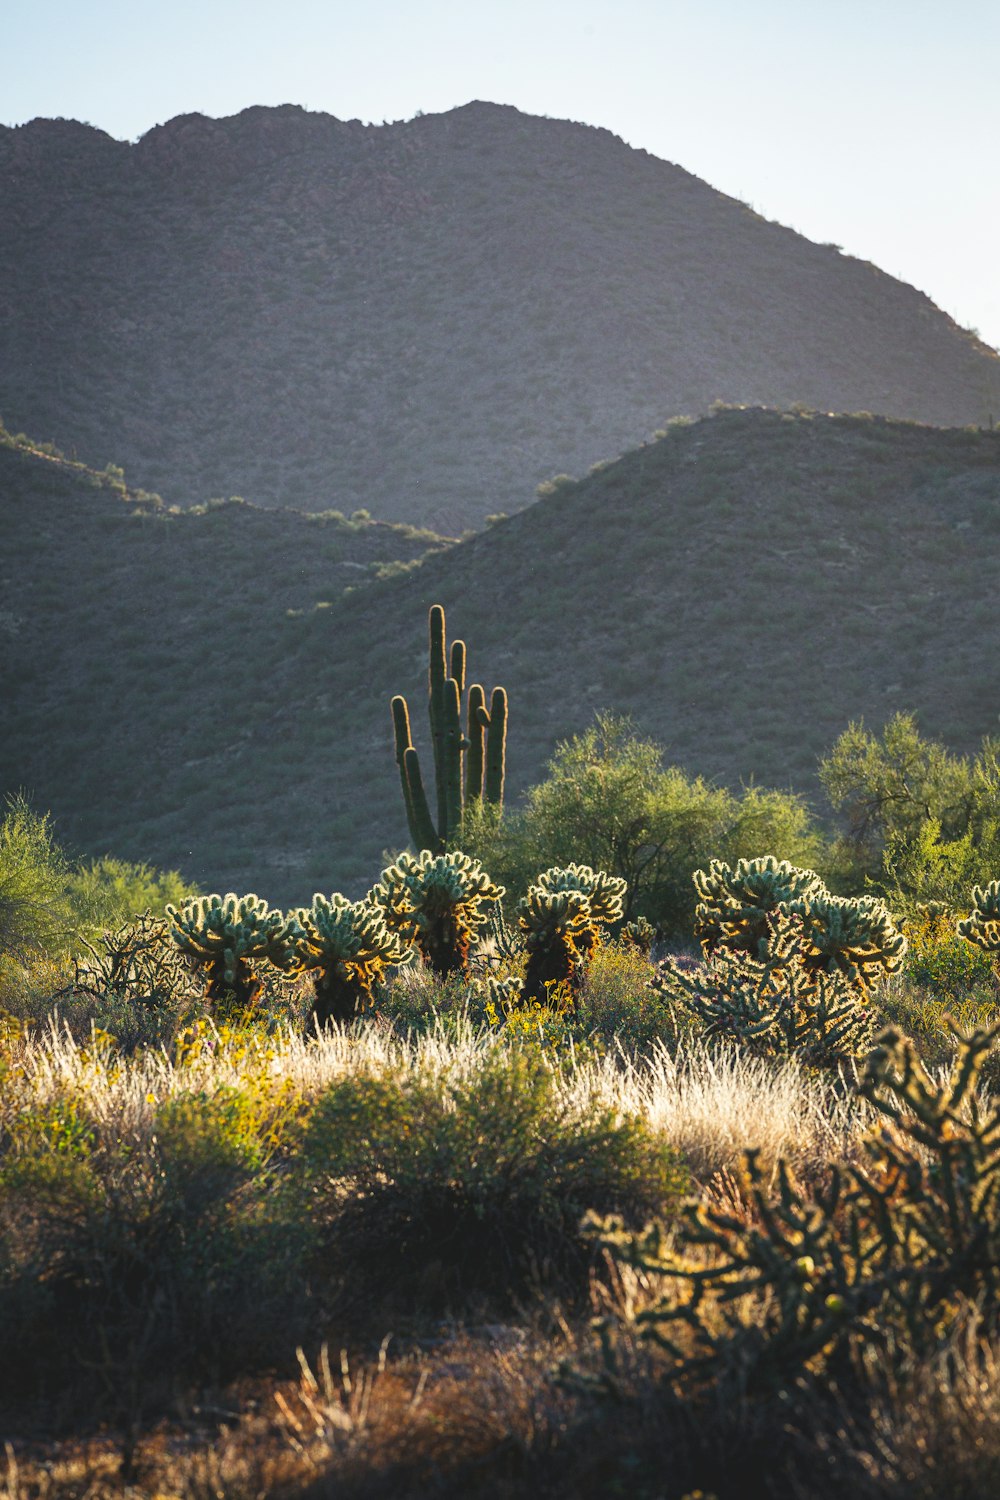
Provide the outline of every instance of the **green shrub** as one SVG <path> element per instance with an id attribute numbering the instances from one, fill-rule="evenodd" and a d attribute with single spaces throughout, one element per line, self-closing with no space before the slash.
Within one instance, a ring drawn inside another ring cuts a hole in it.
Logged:
<path id="1" fill-rule="evenodd" d="M 858 890 L 869 880 L 882 889 L 899 910 L 903 903 L 940 902 L 959 908 L 971 883 L 988 881 L 1000 862 L 1000 745 L 987 737 L 973 760 L 955 756 L 939 743 L 922 738 L 912 715 L 899 713 L 885 725 L 880 737 L 867 732 L 862 723 L 852 723 L 820 765 L 820 778 L 835 810 L 842 814 L 843 830 L 837 857 L 845 880 Z"/>
<path id="2" fill-rule="evenodd" d="M 73 927 L 72 907 L 67 895 L 68 862 L 54 841 L 50 817 L 34 814 L 22 796 L 8 799 L 6 813 L 0 827 L 0 966 L 7 959 L 22 964 L 39 955 L 54 956 L 68 949 Z"/>
<path id="3" fill-rule="evenodd" d="M 193 1379 L 231 1378 L 249 1365 L 282 1357 L 289 1337 L 304 1337 L 312 1304 L 303 1282 L 310 1224 L 280 1194 L 281 1178 L 270 1170 L 279 1114 L 289 1105 L 235 1089 L 177 1094 L 158 1105 L 151 1127 L 114 1142 L 88 1112 L 85 1100 L 59 1099 L 19 1110 L 0 1138 L 0 1338 L 20 1355 L 0 1370 L 5 1409 L 37 1397 L 111 1421 L 138 1415 Z"/>
<path id="4" fill-rule="evenodd" d="M 552 1286 L 571 1284 L 579 1289 L 588 1258 L 578 1227 L 587 1207 L 605 1204 L 634 1222 L 675 1199 L 685 1176 L 668 1144 L 637 1118 L 620 1118 L 609 1109 L 569 1101 L 547 1063 L 533 1051 L 497 1048 L 485 1054 L 473 1073 L 426 1082 L 419 1079 L 356 1074 L 332 1086 L 318 1101 L 306 1131 L 303 1149 L 309 1168 L 310 1202 L 326 1204 L 330 1251 L 361 1297 L 395 1292 L 406 1306 L 420 1293 L 441 1304 L 482 1294 L 506 1304 L 535 1279 Z"/>
<path id="5" fill-rule="evenodd" d="M 514 894 L 525 894 L 538 869 L 580 861 L 626 880 L 624 918 L 645 917 L 664 935 L 688 938 L 691 934 L 695 900 L 690 877 L 716 854 L 733 861 L 767 846 L 786 858 L 815 864 L 823 850 L 801 799 L 789 794 L 751 788 L 736 796 L 672 767 L 664 768 L 658 745 L 637 735 L 630 720 L 602 714 L 591 729 L 559 745 L 548 766 L 547 778 L 527 792 L 523 812 L 507 816 L 498 828 L 471 829 L 465 846 L 482 858 Z"/>
<path id="6" fill-rule="evenodd" d="M 153 917 L 161 917 L 167 904 L 181 904 L 197 894 L 196 889 L 175 870 L 159 871 L 145 863 L 134 863 L 108 856 L 76 866 L 69 875 L 67 889 L 78 927 L 85 932 L 118 927 L 148 911 Z"/>
<path id="7" fill-rule="evenodd" d="M 996 999 L 996 978 L 989 954 L 958 934 L 953 919 L 943 913 L 924 910 L 905 922 L 908 947 L 902 975 L 908 982 L 928 992 L 939 1005 L 943 1002 L 953 1005 L 977 993 Z"/>

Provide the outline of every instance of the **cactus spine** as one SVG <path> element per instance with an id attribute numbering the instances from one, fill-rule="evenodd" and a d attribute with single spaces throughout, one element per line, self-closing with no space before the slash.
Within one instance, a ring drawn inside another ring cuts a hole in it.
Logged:
<path id="1" fill-rule="evenodd" d="M 466 808 L 483 801 L 500 808 L 503 798 L 507 712 L 507 696 L 503 688 L 494 688 L 488 711 L 483 687 L 476 683 L 469 687 L 465 731 L 462 726 L 462 698 L 465 691 L 466 643 L 456 639 L 448 650 L 444 607 L 435 604 L 429 611 L 428 703 L 436 786 L 436 823 L 432 816 L 412 736 L 406 699 L 399 694 L 391 700 L 397 762 L 410 834 L 416 849 L 440 853 L 457 838 Z"/>

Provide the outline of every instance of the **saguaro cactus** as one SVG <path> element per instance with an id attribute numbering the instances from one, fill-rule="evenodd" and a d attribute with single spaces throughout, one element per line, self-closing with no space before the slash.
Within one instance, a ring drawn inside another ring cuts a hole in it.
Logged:
<path id="1" fill-rule="evenodd" d="M 399 694 L 391 702 L 396 754 L 410 834 L 418 851 L 426 849 L 439 854 L 458 836 L 465 810 L 482 801 L 500 808 L 503 800 L 508 695 L 502 687 L 493 688 L 488 711 L 484 689 L 478 683 L 469 686 L 465 732 L 462 727 L 462 697 L 465 690 L 466 646 L 458 639 L 447 649 L 444 607 L 435 604 L 429 611 L 429 643 L 428 700 L 436 785 L 436 824 L 427 799 L 417 752 L 413 746 L 407 700 Z"/>

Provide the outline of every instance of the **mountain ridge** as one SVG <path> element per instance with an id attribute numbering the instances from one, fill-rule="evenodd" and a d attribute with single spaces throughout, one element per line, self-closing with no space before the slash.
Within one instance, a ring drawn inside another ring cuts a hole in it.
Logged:
<path id="1" fill-rule="evenodd" d="M 626 145 L 609 131 L 476 101 L 455 110 L 376 127 L 290 106 L 255 107 L 223 120 L 181 115 L 128 144 L 76 122 L 38 121 L 0 131 L 0 412 L 5 420 L 93 460 L 112 453 L 139 485 L 184 503 L 234 491 L 265 504 L 372 512 L 453 532 L 526 504 L 537 483 L 634 447 L 676 413 L 703 414 L 713 401 L 877 412 L 945 425 L 988 424 L 1000 411 L 1000 360 L 919 293 L 868 265 L 767 221 L 678 166 Z"/>

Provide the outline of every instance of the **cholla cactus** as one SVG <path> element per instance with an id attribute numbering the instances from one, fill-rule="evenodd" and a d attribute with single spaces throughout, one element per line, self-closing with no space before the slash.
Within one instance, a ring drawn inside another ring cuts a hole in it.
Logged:
<path id="1" fill-rule="evenodd" d="M 937 1086 L 926 1073 L 911 1041 L 892 1029 L 884 1033 L 866 1063 L 859 1090 L 889 1122 L 872 1130 L 862 1142 L 867 1161 L 837 1164 L 827 1185 L 812 1197 L 798 1184 L 786 1162 L 779 1162 L 775 1192 L 751 1151 L 745 1161 L 746 1194 L 753 1213 L 737 1215 L 713 1202 L 689 1205 L 675 1242 L 656 1225 L 639 1235 L 627 1233 L 617 1220 L 592 1221 L 592 1232 L 618 1259 L 672 1279 L 664 1296 L 637 1316 L 639 1331 L 674 1355 L 673 1380 L 716 1379 L 725 1369 L 739 1369 L 743 1381 L 759 1389 L 794 1382 L 808 1361 L 812 1366 L 852 1343 L 883 1347 L 892 1330 L 900 1330 L 918 1352 L 946 1339 L 962 1301 L 976 1305 L 987 1335 L 1000 1323 L 1000 1106 L 976 1098 L 978 1070 L 1000 1031 L 1000 1022 L 966 1036 L 951 1026 L 959 1045 L 950 1080 Z"/>
<path id="2" fill-rule="evenodd" d="M 567 867 L 553 867 L 543 873 L 518 905 L 517 914 L 529 956 L 524 985 L 524 1000 L 551 1007 L 555 995 L 564 994 L 570 1010 L 576 1011 L 585 970 L 600 937 L 600 928 L 621 918 L 627 885 L 624 880 L 584 865 L 572 864 Z"/>
<path id="3" fill-rule="evenodd" d="M 650 956 L 656 937 L 656 929 L 644 916 L 640 915 L 624 925 L 619 934 L 619 942 L 625 946 L 632 949 L 646 957 Z"/>
<path id="4" fill-rule="evenodd" d="M 368 900 L 380 909 L 387 927 L 406 941 L 415 944 L 425 962 L 442 978 L 452 973 L 468 974 L 472 939 L 488 919 L 488 908 L 501 899 L 505 888 L 495 885 L 477 862 L 459 851 L 436 855 L 427 849 L 415 856 L 405 852 L 383 872 L 381 880 L 369 894 Z"/>
<path id="5" fill-rule="evenodd" d="M 722 947 L 761 958 L 767 946 L 770 919 L 774 913 L 787 910 L 789 904 L 825 890 L 822 882 L 815 873 L 768 855 L 749 860 L 741 858 L 734 868 L 720 860 L 712 859 L 708 871 L 696 870 L 693 878 L 699 901 L 695 914 L 695 934 L 707 955 Z"/>
<path id="6" fill-rule="evenodd" d="M 388 929 L 383 912 L 369 901 L 352 902 L 337 892 L 329 898 L 316 892 L 311 908 L 299 908 L 292 914 L 297 924 L 297 954 L 300 967 L 314 974 L 315 997 L 313 1015 L 319 1028 L 331 1021 L 348 1021 L 373 1004 L 373 994 L 388 967 L 401 963 L 410 951 L 399 936 Z"/>
<path id="7" fill-rule="evenodd" d="M 98 946 L 82 940 L 89 958 L 76 960 L 74 990 L 149 1010 L 156 1010 L 167 1006 L 189 992 L 193 983 L 191 973 L 170 937 L 167 922 L 148 911 L 101 935 Z"/>
<path id="8" fill-rule="evenodd" d="M 958 934 L 991 955 L 995 962 L 1000 954 L 1000 880 L 993 880 L 985 888 L 975 887 L 973 891 L 973 909 L 969 917 L 957 922 Z"/>
<path id="9" fill-rule="evenodd" d="M 883 904 L 873 897 L 849 898 L 836 897 L 822 889 L 810 892 L 806 898 L 790 902 L 785 908 L 789 916 L 800 920 L 802 925 L 802 963 L 808 974 L 840 972 L 861 994 L 867 994 L 874 979 L 896 972 L 902 965 L 907 946 L 906 939 Z"/>
<path id="10" fill-rule="evenodd" d="M 721 948 L 703 965 L 688 970 L 669 957 L 660 964 L 652 984 L 671 1003 L 694 1015 L 709 1035 L 737 1042 L 742 1048 L 764 1055 L 796 1055 L 813 1065 L 832 1064 L 862 1053 L 872 1040 L 872 1018 L 860 992 L 840 970 L 811 972 L 803 965 L 805 941 L 801 920 L 772 916 L 765 954 L 759 959 Z"/>
<path id="11" fill-rule="evenodd" d="M 173 942 L 206 976 L 206 998 L 211 1005 L 239 1011 L 247 1009 L 255 1000 L 261 986 L 253 965 L 262 959 L 285 971 L 296 967 L 295 939 L 297 923 L 253 893 L 240 898 L 231 892 L 224 897 L 215 894 L 187 901 L 180 910 L 168 904 L 164 910 Z"/>

